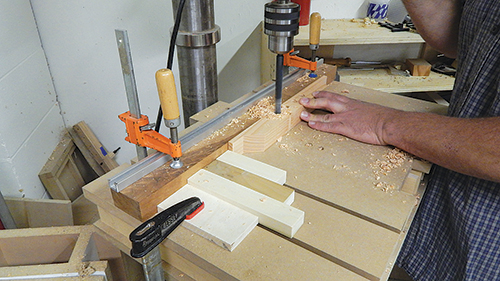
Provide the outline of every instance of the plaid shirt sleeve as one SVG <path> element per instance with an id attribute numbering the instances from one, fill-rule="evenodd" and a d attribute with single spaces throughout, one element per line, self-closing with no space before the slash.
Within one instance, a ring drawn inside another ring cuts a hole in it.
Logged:
<path id="1" fill-rule="evenodd" d="M 426 191 L 398 258 L 398 264 L 407 271 L 414 280 L 500 280 L 500 184 L 479 179 L 454 172 L 435 165 L 431 173 L 431 177 Z M 449 115 L 454 117 L 467 118 L 500 116 L 500 1 L 478 0 L 464 0 L 460 27 L 458 53 L 458 68 L 455 86 L 450 104 Z"/>

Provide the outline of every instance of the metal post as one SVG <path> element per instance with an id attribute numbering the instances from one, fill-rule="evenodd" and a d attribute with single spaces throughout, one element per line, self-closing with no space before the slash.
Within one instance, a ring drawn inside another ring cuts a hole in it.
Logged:
<path id="1" fill-rule="evenodd" d="M 220 41 L 220 28 L 215 24 L 214 13 L 214 0 L 186 0 L 179 28 L 179 33 L 176 40 L 181 86 L 184 120 L 187 127 L 189 124 L 189 118 L 196 113 L 204 109 L 214 103 L 218 101 L 218 88 L 216 54 L 216 43 Z M 172 3 L 175 16 L 180 0 L 173 0 Z"/>
<path id="2" fill-rule="evenodd" d="M 128 37 L 128 34 L 126 30 L 115 30 L 115 32 L 122 70 L 127 97 L 127 99 L 131 115 L 135 118 L 140 118 L 141 114 L 137 90 L 134 72 L 131 55 Z M 141 160 L 147 156 L 147 148 L 137 145 L 136 148 L 138 159 Z"/>
<path id="3" fill-rule="evenodd" d="M 161 254 L 159 246 L 157 246 L 142 258 L 142 263 L 145 277 L 146 281 L 165 281 L 164 274 L 162 264 Z"/>

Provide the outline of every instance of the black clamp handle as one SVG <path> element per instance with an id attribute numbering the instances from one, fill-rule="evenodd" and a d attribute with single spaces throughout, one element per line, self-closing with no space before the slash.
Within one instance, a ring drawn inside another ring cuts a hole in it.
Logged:
<path id="1" fill-rule="evenodd" d="M 129 238 L 132 243 L 131 256 L 135 258 L 140 258 L 144 256 L 157 246 L 174 230 L 186 219 L 190 219 L 202 210 L 205 204 L 197 197 L 191 197 L 172 206 L 156 215 L 152 218 L 144 222 L 133 231 L 130 234 Z"/>

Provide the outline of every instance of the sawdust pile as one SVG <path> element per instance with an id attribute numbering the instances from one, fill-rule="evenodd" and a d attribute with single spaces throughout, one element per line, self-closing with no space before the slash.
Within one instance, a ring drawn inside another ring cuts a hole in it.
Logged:
<path id="1" fill-rule="evenodd" d="M 372 25 L 376 25 L 377 23 L 378 22 L 374 19 L 371 19 L 367 17 L 366 17 L 362 19 L 357 19 L 355 18 L 351 19 L 351 22 L 356 23 L 360 23 L 364 24 L 361 26 L 365 27 L 368 27 Z"/>
<path id="2" fill-rule="evenodd" d="M 282 110 L 281 114 L 275 114 L 275 103 L 273 97 L 269 96 L 261 100 L 255 105 L 249 109 L 247 113 L 251 118 L 264 119 L 281 119 L 291 114 L 291 109 L 282 106 Z"/>
<path id="3" fill-rule="evenodd" d="M 397 148 L 394 148 L 383 155 L 383 160 L 378 159 L 371 165 L 375 178 L 377 181 L 381 179 L 381 175 L 388 175 L 391 171 L 400 167 L 407 161 L 413 161 L 412 157 L 407 153 Z M 389 184 L 385 182 L 375 182 L 374 185 L 375 188 L 385 192 L 391 192 L 396 189 L 396 186 Z"/>

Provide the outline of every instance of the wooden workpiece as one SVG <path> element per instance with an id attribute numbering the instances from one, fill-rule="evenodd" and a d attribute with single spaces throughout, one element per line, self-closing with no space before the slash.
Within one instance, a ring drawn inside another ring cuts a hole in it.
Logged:
<path id="1" fill-rule="evenodd" d="M 431 71 L 431 64 L 424 59 L 407 59 L 405 63 L 412 76 L 429 76 L 429 75 Z"/>
<path id="2" fill-rule="evenodd" d="M 423 192 L 419 181 L 423 172 L 412 170 L 415 165 L 408 156 L 389 147 L 372 146 L 335 135 L 322 133 L 310 129 L 305 123 L 301 122 L 264 152 L 246 154 L 265 163 L 287 171 L 286 185 L 296 191 L 293 207 L 305 212 L 304 223 L 292 239 L 264 227 L 255 227 L 232 253 L 183 227 L 177 228 L 161 245 L 162 257 L 165 262 L 164 269 L 171 275 L 208 280 L 387 280 Z M 98 206 L 101 219 L 95 224 L 116 246 L 126 253 L 130 250 L 129 233 L 142 222 L 129 211 L 116 206 L 106 179 L 125 169 L 128 165 L 123 165 L 84 187 L 84 195 Z M 446 107 L 431 103 L 334 82 L 325 89 L 399 109 L 441 113 L 446 112 Z M 165 191 L 154 192 L 161 187 L 148 188 L 145 183 L 168 185 L 168 180 L 175 181 L 176 185 L 187 180 L 194 172 L 180 180 L 166 173 L 161 167 L 155 177 L 148 176 L 142 185 L 148 198 L 154 202 L 157 195 L 165 196 Z M 218 136 L 195 147 L 200 159 L 206 159 L 198 166 L 207 166 L 215 157 L 210 154 L 224 146 L 230 138 L 223 136 Z M 395 153 L 402 160 L 388 172 L 382 162 Z M 216 143 L 219 148 L 209 148 L 202 158 L 203 146 Z M 308 85 L 298 81 L 299 87 L 294 88 L 295 94 Z"/>

